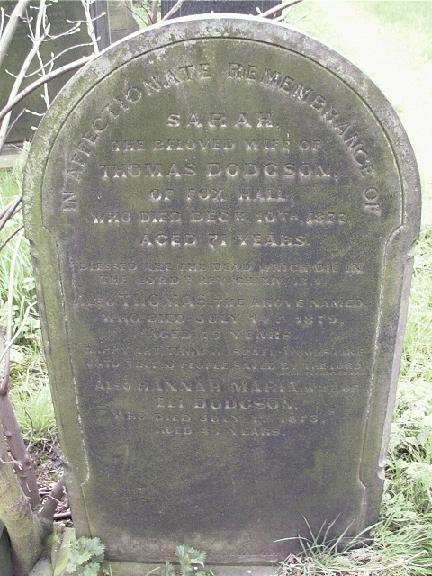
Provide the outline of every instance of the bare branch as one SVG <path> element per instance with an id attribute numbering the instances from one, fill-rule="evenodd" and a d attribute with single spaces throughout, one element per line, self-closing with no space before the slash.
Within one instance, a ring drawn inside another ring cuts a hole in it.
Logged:
<path id="1" fill-rule="evenodd" d="M 1 13 L 0 22 L 0 36 L 4 35 L 3 34 L 4 29 L 5 25 L 5 17 L 6 19 L 4 8 L 2 5 L 0 8 L 0 15 Z"/>
<path id="2" fill-rule="evenodd" d="M 47 38 L 49 34 L 49 24 L 45 23 L 46 17 L 46 10 L 44 10 L 44 14 L 42 19 L 38 19 L 36 33 L 36 42 L 38 38 Z M 38 42 L 38 48 L 36 53 L 39 63 L 41 72 L 45 76 L 47 72 L 43 60 L 40 47 L 41 47 L 42 42 Z M 43 94 L 42 96 L 45 103 L 46 108 L 49 109 L 50 104 L 50 100 L 48 84 L 43 85 Z M 42 35 L 41 26 L 43 26 L 43 33 Z"/>
<path id="3" fill-rule="evenodd" d="M 6 132 L 5 139 L 6 140 L 16 124 L 23 115 L 24 113 L 29 112 L 30 112 L 28 109 L 24 108 L 16 115 L 12 121 L 13 122 L 10 122 Z"/>
<path id="4" fill-rule="evenodd" d="M 158 16 L 158 0 L 152 0 L 151 10 L 149 14 L 149 19 L 148 24 L 154 24 L 157 22 Z"/>
<path id="5" fill-rule="evenodd" d="M 13 328 L 13 310 L 15 275 L 15 271 L 17 256 L 19 252 L 22 235 L 21 235 L 15 247 L 10 264 L 8 288 L 7 315 L 7 323 L 5 337 L 5 342 L 1 342 L 0 366 L 3 364 L 3 372 L 2 381 L 0 389 L 0 414 L 1 434 L 6 437 L 8 446 L 14 461 L 14 468 L 21 484 L 22 491 L 30 500 L 31 505 L 33 509 L 37 508 L 40 504 L 40 499 L 38 490 L 37 479 L 33 469 L 32 461 L 26 447 L 8 395 L 8 389 L 10 370 L 10 354 L 11 346 L 16 336 L 12 338 Z M 3 454 L 1 459 L 5 460 L 5 455 Z"/>
<path id="6" fill-rule="evenodd" d="M 23 228 L 23 226 L 20 226 L 20 227 L 14 230 L 0 245 L 0 253 L 4 248 Z"/>
<path id="7" fill-rule="evenodd" d="M 54 515 L 54 520 L 58 521 L 59 520 L 65 520 L 72 519 L 72 515 L 70 511 L 65 511 L 67 512 L 62 512 L 55 514 Z"/>
<path id="8" fill-rule="evenodd" d="M 77 44 L 73 46 L 68 47 L 59 52 L 54 55 L 52 54 L 51 58 L 45 62 L 42 66 L 30 74 L 27 75 L 27 77 L 31 77 L 40 74 L 43 70 L 43 68 L 52 67 L 52 63 L 53 64 L 66 53 L 81 48 L 92 46 L 92 43 L 80 43 L 82 44 Z"/>
<path id="9" fill-rule="evenodd" d="M 88 42 L 84 43 L 77 44 L 70 46 L 55 54 L 51 52 L 51 58 L 45 62 L 36 69 L 26 75 L 26 78 L 30 78 L 32 77 L 42 75 L 44 68 L 48 68 L 52 69 L 52 64 L 54 63 L 66 53 L 70 52 L 77 49 L 92 46 L 92 43 Z M 6 73 L 16 78 L 16 76 L 10 73 L 9 71 L 5 70 Z"/>
<path id="10" fill-rule="evenodd" d="M 41 23 L 45 16 L 46 4 L 46 0 L 40 0 L 40 4 L 36 24 L 36 33 L 33 40 L 33 44 L 22 65 L 21 69 L 14 82 L 6 105 L 7 106 L 13 103 L 21 87 L 22 83 L 35 56 L 40 48 L 40 44 L 43 40 L 43 36 L 38 35 L 38 31 L 41 29 Z M 0 130 L 0 151 L 3 147 L 11 117 L 10 111 L 0 118 L 1 123 Z"/>
<path id="11" fill-rule="evenodd" d="M 83 57 L 65 65 L 54 70 L 44 77 L 41 77 L 29 85 L 14 97 L 13 101 L 8 102 L 4 108 L 0 112 L 0 121 L 21 101 L 28 95 L 33 92 L 46 83 L 64 74 L 82 67 L 88 62 L 95 58 L 94 54 Z M 1 140 L 0 142 L 0 150 L 1 148 Z"/>
<path id="12" fill-rule="evenodd" d="M 2 31 L 0 38 L 0 68 L 2 68 L 3 62 L 13 37 L 13 35 L 20 19 L 30 0 L 18 0 L 11 15 L 7 24 Z M 4 23 L 4 12 L 2 9 L 3 18 L 2 19 Z"/>
<path id="13" fill-rule="evenodd" d="M 7 442 L 8 448 L 15 462 L 14 467 L 15 472 L 20 482 L 24 494 L 29 498 L 32 509 L 35 510 L 40 507 L 40 499 L 36 474 L 35 474 L 32 460 L 24 442 L 19 424 L 16 419 L 11 401 L 8 394 L 0 396 L 0 419 Z"/>
<path id="14" fill-rule="evenodd" d="M 2 382 L 0 388 L 0 395 L 6 395 L 8 391 L 10 368 L 10 348 L 9 344 L 12 340 L 13 328 L 13 306 L 14 294 L 15 270 L 17 258 L 22 238 L 22 235 L 21 235 L 14 249 L 10 264 L 8 284 L 7 315 L 7 319 L 5 339 L 5 343 L 2 347 L 0 359 L 0 364 L 1 366 L 4 360 Z"/>
<path id="15" fill-rule="evenodd" d="M 12 201 L 0 214 L 0 231 L 3 229 L 7 221 L 11 219 L 13 217 L 22 201 L 22 196 L 19 196 L 16 200 Z"/>
<path id="16" fill-rule="evenodd" d="M 51 522 L 52 522 L 54 516 L 59 504 L 65 493 L 65 480 L 63 475 L 47 496 L 39 512 L 39 517 Z"/>
<path id="17" fill-rule="evenodd" d="M 276 13 L 281 11 L 296 4 L 303 2 L 305 0 L 286 0 L 272 8 L 258 15 L 258 17 L 263 18 L 267 18 L 271 16 Z"/>
<path id="18" fill-rule="evenodd" d="M 91 14 L 90 7 L 94 2 L 94 0 L 80 0 L 84 8 L 86 25 L 87 25 L 87 31 L 93 45 L 93 50 L 94 54 L 99 54 L 98 38 L 97 40 L 93 19 Z"/>
<path id="19" fill-rule="evenodd" d="M 44 534 L 44 528 L 37 515 L 33 512 L 28 499 L 22 489 L 12 466 L 8 465 L 9 457 L 5 437 L 5 431 L 0 420 L 0 516 L 5 525 L 12 544 L 14 567 L 14 575 L 21 576 L 28 573 L 39 558 Z"/>
<path id="20" fill-rule="evenodd" d="M 182 6 L 184 2 L 184 0 L 178 0 L 174 5 L 166 14 L 162 19 L 162 21 L 165 21 L 169 19 L 179 11 Z"/>
<path id="21" fill-rule="evenodd" d="M 81 22 L 77 22 L 70 28 L 60 33 L 55 35 L 49 34 L 47 35 L 47 39 L 51 41 L 54 40 L 67 36 L 72 35 L 80 31 L 80 26 Z"/>

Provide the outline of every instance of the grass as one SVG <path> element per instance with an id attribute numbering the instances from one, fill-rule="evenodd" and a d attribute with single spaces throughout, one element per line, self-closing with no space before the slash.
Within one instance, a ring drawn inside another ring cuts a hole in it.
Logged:
<path id="1" fill-rule="evenodd" d="M 0 264 L 0 321 L 4 327 L 7 322 L 7 307 L 9 274 L 12 257 L 17 244 L 20 244 L 15 268 L 13 310 L 13 332 L 16 338 L 11 352 L 12 367 L 11 374 L 11 397 L 14 403 L 18 420 L 23 432 L 24 437 L 28 444 L 43 448 L 44 444 L 54 441 L 56 433 L 56 425 L 50 395 L 47 376 L 41 346 L 40 324 L 36 302 L 35 283 L 32 275 L 30 251 L 27 240 L 20 233 L 11 241 L 1 253 Z M 20 166 L 13 172 L 0 172 L 0 209 L 19 196 L 21 175 Z M 22 217 L 19 213 L 5 228 L 3 236 L 6 238 L 11 232 L 22 224 Z"/>

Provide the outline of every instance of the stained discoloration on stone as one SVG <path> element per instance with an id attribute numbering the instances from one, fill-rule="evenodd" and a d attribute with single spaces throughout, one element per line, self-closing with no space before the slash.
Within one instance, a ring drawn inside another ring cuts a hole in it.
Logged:
<path id="1" fill-rule="evenodd" d="M 383 455 L 397 378 L 410 275 L 411 248 L 418 234 L 419 206 L 417 171 L 411 148 L 394 112 L 376 87 L 348 62 L 315 41 L 277 25 L 246 18 L 185 19 L 152 28 L 110 50 L 69 83 L 37 133 L 27 167 L 25 220 L 35 259 L 51 384 L 68 466 L 71 503 L 78 532 L 100 536 L 112 561 L 156 562 L 171 558 L 176 544 L 183 541 L 207 551 L 210 564 L 263 564 L 283 559 L 295 543 L 273 541 L 307 531 L 304 517 L 316 533 L 323 524 L 334 522 L 332 532 L 354 534 L 376 521 L 381 496 Z"/>

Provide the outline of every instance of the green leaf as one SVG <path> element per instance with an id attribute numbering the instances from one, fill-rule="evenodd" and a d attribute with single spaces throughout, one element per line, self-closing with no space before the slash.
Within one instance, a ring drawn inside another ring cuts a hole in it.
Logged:
<path id="1" fill-rule="evenodd" d="M 100 562 L 103 558 L 104 550 L 104 546 L 99 538 L 92 538 L 82 537 L 70 543 L 71 544 L 70 563 L 75 565 L 75 567 L 83 565 L 87 562 L 91 561 Z"/>
<path id="2" fill-rule="evenodd" d="M 195 549 L 192 547 L 184 545 L 180 545 L 176 547 L 176 555 L 178 558 L 180 563 L 191 564 L 198 564 L 203 566 L 206 557 L 206 553 L 202 551 Z"/>

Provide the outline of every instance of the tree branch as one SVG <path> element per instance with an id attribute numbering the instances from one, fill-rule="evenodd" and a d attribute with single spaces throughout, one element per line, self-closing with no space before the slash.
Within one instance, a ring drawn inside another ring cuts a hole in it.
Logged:
<path id="1" fill-rule="evenodd" d="M 3 67 L 3 63 L 14 34 L 15 30 L 22 15 L 24 11 L 30 0 L 18 0 L 9 19 L 9 20 L 3 31 L 0 32 L 0 69 L 4 68 Z"/>
<path id="2" fill-rule="evenodd" d="M 152 0 L 151 10 L 149 14 L 148 21 L 149 19 L 149 24 L 154 24 L 157 22 L 158 14 L 158 0 Z"/>
<path id="3" fill-rule="evenodd" d="M 174 5 L 166 14 L 162 19 L 162 21 L 165 21 L 169 19 L 179 11 L 182 6 L 184 2 L 184 0 L 178 0 Z"/>
<path id="4" fill-rule="evenodd" d="M 10 263 L 8 285 L 7 312 L 7 320 L 5 338 L 5 342 L 2 344 L 0 352 L 0 365 L 3 365 L 3 370 L 2 381 L 0 387 L 0 395 L 4 395 L 8 393 L 8 389 L 10 369 L 10 348 L 9 344 L 12 340 L 13 328 L 13 310 L 14 290 L 15 270 L 16 262 L 22 238 L 22 235 L 16 244 Z"/>
<path id="5" fill-rule="evenodd" d="M 48 61 L 44 62 L 42 66 L 27 75 L 27 78 L 29 78 L 40 75 L 44 70 L 45 68 L 50 67 L 50 72 L 53 64 L 60 58 L 65 54 L 72 51 L 81 48 L 85 48 L 93 45 L 88 42 L 86 43 L 82 43 L 71 46 L 66 48 L 52 56 Z"/>
<path id="6" fill-rule="evenodd" d="M 20 226 L 20 227 L 14 230 L 0 245 L 0 252 L 4 249 L 7 244 L 22 230 L 23 230 L 23 226 Z"/>
<path id="7" fill-rule="evenodd" d="M 3 427 L 0 421 L 0 517 L 5 526 L 12 544 L 14 568 L 14 576 L 26 576 L 40 556 L 45 531 L 42 524 L 37 516 L 32 510 L 28 499 L 24 494 L 10 461 L 5 440 Z"/>
<path id="8" fill-rule="evenodd" d="M 46 4 L 46 0 L 40 0 L 40 4 L 36 22 L 36 33 L 32 38 L 32 46 L 27 55 L 18 74 L 15 79 L 6 106 L 13 103 L 17 95 L 34 58 L 40 48 L 43 37 L 38 33 L 41 28 L 41 24 L 45 16 Z M 5 141 L 8 128 L 10 122 L 12 106 L 6 114 L 0 118 L 1 123 L 0 130 L 0 150 L 2 149 Z"/>
<path id="9" fill-rule="evenodd" d="M 47 75 L 38 79 L 29 85 L 14 97 L 13 101 L 7 103 L 5 107 L 0 112 L 0 121 L 21 101 L 28 95 L 33 92 L 46 83 L 64 74 L 82 67 L 88 62 L 95 58 L 93 54 L 81 58 L 54 70 Z M 1 141 L 0 143 L 0 150 L 1 148 Z"/>
<path id="10" fill-rule="evenodd" d="M 69 510 L 65 512 L 61 512 L 54 514 L 54 519 L 55 521 L 72 519 L 72 515 L 70 511 Z"/>
<path id="11" fill-rule="evenodd" d="M 98 54 L 99 52 L 98 39 L 95 32 L 94 22 L 90 10 L 90 6 L 94 0 L 81 0 L 81 3 L 83 6 L 85 14 L 85 20 L 87 27 L 87 32 L 91 40 L 93 46 L 93 50 L 94 54 Z"/>
<path id="12" fill-rule="evenodd" d="M 0 231 L 3 229 L 7 221 L 11 219 L 13 217 L 22 201 L 22 196 L 19 196 L 16 200 L 12 201 L 0 214 Z"/>
<path id="13" fill-rule="evenodd" d="M 59 503 L 65 494 L 65 480 L 63 475 L 52 489 L 47 496 L 39 512 L 39 517 L 46 521 L 52 522 L 56 511 L 58 507 Z"/>
<path id="14" fill-rule="evenodd" d="M 263 13 L 259 14 L 259 17 L 263 18 L 267 18 L 271 16 L 276 13 L 281 11 L 296 4 L 303 2 L 303 0 L 285 0 L 279 4 Z"/>
<path id="15" fill-rule="evenodd" d="M 2 434 L 6 437 L 8 446 L 14 461 L 14 469 L 20 481 L 23 493 L 29 498 L 32 508 L 35 509 L 40 505 L 40 499 L 38 490 L 37 479 L 33 469 L 33 465 L 29 454 L 24 442 L 21 431 L 12 407 L 8 394 L 8 389 L 10 370 L 10 356 L 13 328 L 13 316 L 14 282 L 16 261 L 20 246 L 22 235 L 15 246 L 10 266 L 8 289 L 7 314 L 6 341 L 1 343 L 0 358 L 0 364 L 3 364 L 3 368 L 2 381 L 0 389 L 0 418 Z"/>
<path id="16" fill-rule="evenodd" d="M 23 108 L 14 118 L 9 124 L 9 125 L 6 132 L 6 140 L 16 124 L 22 116 L 25 113 L 36 114 L 37 116 L 37 113 L 31 111 L 26 108 Z"/>
<path id="17" fill-rule="evenodd" d="M 5 13 L 4 8 L 2 5 L 0 8 L 0 36 L 2 36 L 4 30 L 6 17 Z"/>
<path id="18" fill-rule="evenodd" d="M 40 505 L 40 499 L 37 480 L 34 470 L 32 460 L 25 445 L 20 428 L 15 416 L 11 402 L 8 395 L 2 395 L 0 398 L 0 417 L 4 432 L 10 452 L 14 461 L 14 469 L 21 485 L 22 491 L 29 500 L 32 510 L 36 510 Z"/>

